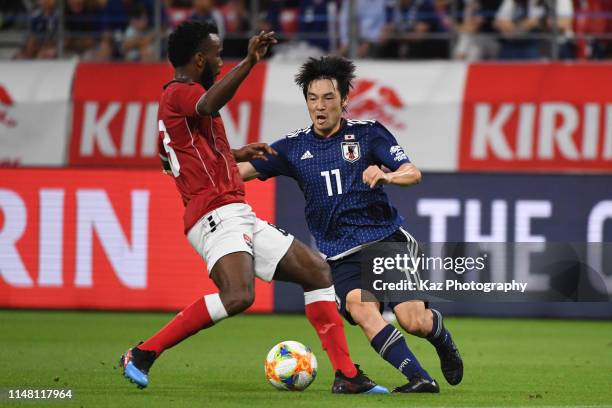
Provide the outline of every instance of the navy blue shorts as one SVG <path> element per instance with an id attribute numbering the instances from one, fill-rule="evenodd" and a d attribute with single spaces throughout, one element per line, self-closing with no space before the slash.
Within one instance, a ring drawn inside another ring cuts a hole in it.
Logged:
<path id="1" fill-rule="evenodd" d="M 356 325 L 346 308 L 346 296 L 352 290 L 361 288 L 361 258 L 362 252 L 358 251 L 345 257 L 335 260 L 328 260 L 330 266 L 336 294 L 336 298 L 338 309 L 342 316 L 352 325 Z M 401 227 L 390 235 L 379 242 L 408 242 L 411 240 L 416 243 L 415 239 Z M 386 307 L 392 309 L 402 302 L 380 302 L 380 312 L 382 313 Z"/>

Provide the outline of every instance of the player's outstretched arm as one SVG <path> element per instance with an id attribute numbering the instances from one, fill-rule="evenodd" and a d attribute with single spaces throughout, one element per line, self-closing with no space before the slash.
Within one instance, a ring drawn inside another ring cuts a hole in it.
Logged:
<path id="1" fill-rule="evenodd" d="M 404 163 L 394 172 L 385 173 L 380 167 L 373 165 L 369 166 L 362 174 L 362 179 L 363 183 L 369 185 L 371 189 L 382 184 L 390 184 L 407 187 L 408 186 L 420 183 L 422 178 L 421 173 L 413 163 Z"/>
<path id="2" fill-rule="evenodd" d="M 277 151 L 275 150 L 266 143 L 258 142 L 260 143 L 254 143 L 248 144 L 238 149 L 232 149 L 232 152 L 237 163 L 250 161 L 253 160 L 263 160 L 268 161 L 266 154 L 275 156 L 278 155 Z"/>
<path id="3" fill-rule="evenodd" d="M 238 168 L 241 178 L 245 181 L 249 181 L 258 177 L 259 177 L 259 174 L 252 164 L 249 162 L 240 162 L 238 163 L 237 164 Z"/>
<path id="4" fill-rule="evenodd" d="M 278 42 L 274 37 L 274 32 L 267 32 L 261 31 L 259 35 L 254 36 L 250 39 L 249 43 L 247 56 L 242 61 L 220 80 L 211 87 L 198 102 L 196 107 L 197 111 L 200 115 L 209 115 L 220 110 L 234 95 L 240 85 L 248 75 L 253 66 L 263 59 L 270 46 Z"/>

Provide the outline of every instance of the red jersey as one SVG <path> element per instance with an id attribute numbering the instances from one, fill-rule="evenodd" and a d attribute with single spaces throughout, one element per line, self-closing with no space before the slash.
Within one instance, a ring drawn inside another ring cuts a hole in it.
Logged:
<path id="1" fill-rule="evenodd" d="M 185 234 L 205 214 L 224 205 L 232 203 L 244 203 L 244 186 L 226 136 L 222 119 L 218 113 L 201 117 L 196 111 L 196 104 L 205 92 L 201 84 L 172 81 L 165 86 L 160 100 L 158 114 L 159 136 L 159 148 L 161 160 L 169 160 L 178 190 L 185 206 L 184 222 Z"/>

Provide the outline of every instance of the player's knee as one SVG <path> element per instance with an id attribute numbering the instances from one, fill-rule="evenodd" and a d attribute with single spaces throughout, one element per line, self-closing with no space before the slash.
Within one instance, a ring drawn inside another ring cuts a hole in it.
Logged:
<path id="1" fill-rule="evenodd" d="M 254 291 L 252 287 L 246 287 L 239 289 L 234 289 L 229 293 L 225 296 L 222 296 L 224 305 L 229 316 L 234 315 L 242 312 L 249 308 L 253 304 L 255 297 Z"/>
<path id="2" fill-rule="evenodd" d="M 375 304 L 370 302 L 363 302 L 356 300 L 351 300 L 347 302 L 347 308 L 354 322 L 363 327 L 367 327 L 374 323 L 377 319 L 378 315 Z"/>

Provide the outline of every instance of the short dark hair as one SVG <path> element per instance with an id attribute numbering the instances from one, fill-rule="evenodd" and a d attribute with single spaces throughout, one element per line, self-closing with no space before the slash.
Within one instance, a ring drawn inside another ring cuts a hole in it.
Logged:
<path id="1" fill-rule="evenodd" d="M 191 21 L 187 21 L 179 25 L 168 37 L 168 58 L 174 67 L 181 67 L 187 65 L 195 53 L 199 51 L 202 45 L 202 42 L 207 40 L 210 34 L 218 34 L 217 28 L 213 24 Z"/>
<path id="2" fill-rule="evenodd" d="M 320 79 L 336 79 L 341 99 L 345 99 L 348 95 L 349 91 L 353 86 L 352 81 L 355 77 L 355 66 L 353 62 L 345 58 L 337 56 L 323 56 L 317 59 L 317 58 L 310 57 L 307 62 L 302 65 L 295 77 L 295 82 L 302 90 L 305 98 L 307 97 L 308 87 L 312 81 Z"/>

